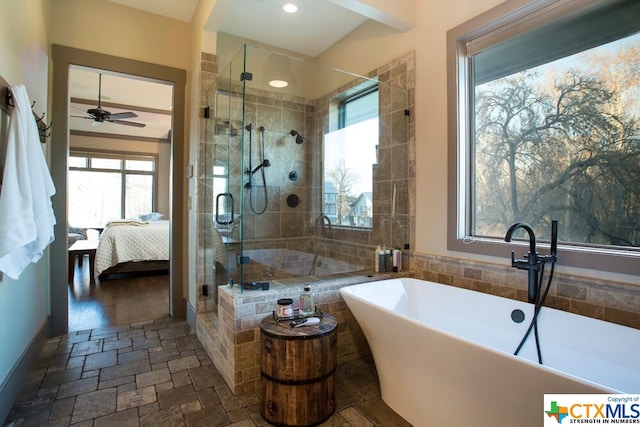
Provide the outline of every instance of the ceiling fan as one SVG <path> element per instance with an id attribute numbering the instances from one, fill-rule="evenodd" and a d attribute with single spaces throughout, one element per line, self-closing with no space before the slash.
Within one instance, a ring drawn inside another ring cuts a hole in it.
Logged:
<path id="1" fill-rule="evenodd" d="M 102 74 L 99 74 L 98 103 L 97 107 L 86 110 L 87 116 L 70 115 L 73 117 L 89 119 L 94 121 L 93 125 L 96 126 L 106 121 L 107 122 L 124 125 L 138 127 L 144 127 L 147 126 L 143 123 L 121 120 L 138 117 L 135 113 L 130 111 L 128 112 L 117 113 L 113 114 L 101 107 L 101 82 Z"/>

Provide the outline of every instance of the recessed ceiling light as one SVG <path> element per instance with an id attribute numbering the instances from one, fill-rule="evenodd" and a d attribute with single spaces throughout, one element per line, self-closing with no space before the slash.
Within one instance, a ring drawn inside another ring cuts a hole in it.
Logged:
<path id="1" fill-rule="evenodd" d="M 283 10 L 288 13 L 293 13 L 297 12 L 298 8 L 295 4 L 291 3 L 288 3 L 283 6 Z"/>
<path id="2" fill-rule="evenodd" d="M 283 88 L 287 86 L 288 86 L 288 82 L 283 80 L 271 80 L 269 83 L 270 86 L 277 88 Z"/>

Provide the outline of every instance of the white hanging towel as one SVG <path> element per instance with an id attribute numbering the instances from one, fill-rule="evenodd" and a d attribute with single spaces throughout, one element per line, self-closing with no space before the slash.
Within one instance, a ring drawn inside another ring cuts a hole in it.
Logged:
<path id="1" fill-rule="evenodd" d="M 2 184 L 0 191 L 0 271 L 13 279 L 18 279 L 29 263 L 38 261 L 42 256 L 44 250 L 54 238 L 53 227 L 56 222 L 50 198 L 55 194 L 55 188 L 40 145 L 39 132 L 31 110 L 31 104 L 25 86 L 19 85 L 10 88 L 15 106 L 11 111 Z"/>

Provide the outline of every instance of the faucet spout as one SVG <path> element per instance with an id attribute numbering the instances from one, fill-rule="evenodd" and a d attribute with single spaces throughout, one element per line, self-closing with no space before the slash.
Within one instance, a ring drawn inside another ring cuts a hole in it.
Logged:
<path id="1" fill-rule="evenodd" d="M 513 233 L 520 228 L 522 228 L 528 233 L 529 237 L 530 253 L 535 255 L 536 251 L 536 239 L 535 234 L 533 230 L 527 223 L 521 222 L 516 222 L 508 229 L 505 238 L 505 242 L 510 242 L 512 238 Z"/>
<path id="2" fill-rule="evenodd" d="M 528 271 L 528 302 L 531 303 L 537 304 L 539 295 L 538 284 L 538 273 L 540 269 L 540 265 L 536 248 L 536 238 L 533 229 L 527 224 L 523 222 L 517 222 L 508 229 L 505 238 L 505 242 L 510 242 L 515 231 L 521 228 L 525 230 L 529 236 L 529 244 L 530 248 L 525 260 L 516 260 L 514 251 L 511 254 L 511 266 L 519 269 L 524 269 Z"/>
<path id="3" fill-rule="evenodd" d="M 326 215 L 322 214 L 316 218 L 315 225 L 318 226 L 319 221 L 321 224 L 323 229 L 327 229 L 328 231 L 332 231 L 332 226 L 330 218 Z"/>

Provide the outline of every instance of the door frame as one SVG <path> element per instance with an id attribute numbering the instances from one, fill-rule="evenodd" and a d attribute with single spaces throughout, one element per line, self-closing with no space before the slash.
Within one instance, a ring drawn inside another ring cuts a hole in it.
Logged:
<path id="1" fill-rule="evenodd" d="M 55 240 L 51 243 L 50 296 L 50 336 L 56 336 L 68 332 L 68 284 L 67 239 L 68 179 L 69 131 L 68 127 L 69 89 L 68 68 L 73 65 L 118 72 L 173 83 L 173 106 L 171 154 L 170 198 L 171 202 L 169 312 L 174 318 L 185 318 L 188 292 L 187 267 L 187 239 L 188 235 L 186 210 L 188 190 L 185 178 L 188 147 L 185 128 L 186 82 L 186 70 L 58 45 L 52 45 L 53 69 L 51 111 L 52 128 L 50 141 L 51 171 L 52 177 L 57 190 L 52 200 L 53 208 L 57 221 L 54 230 Z"/>

